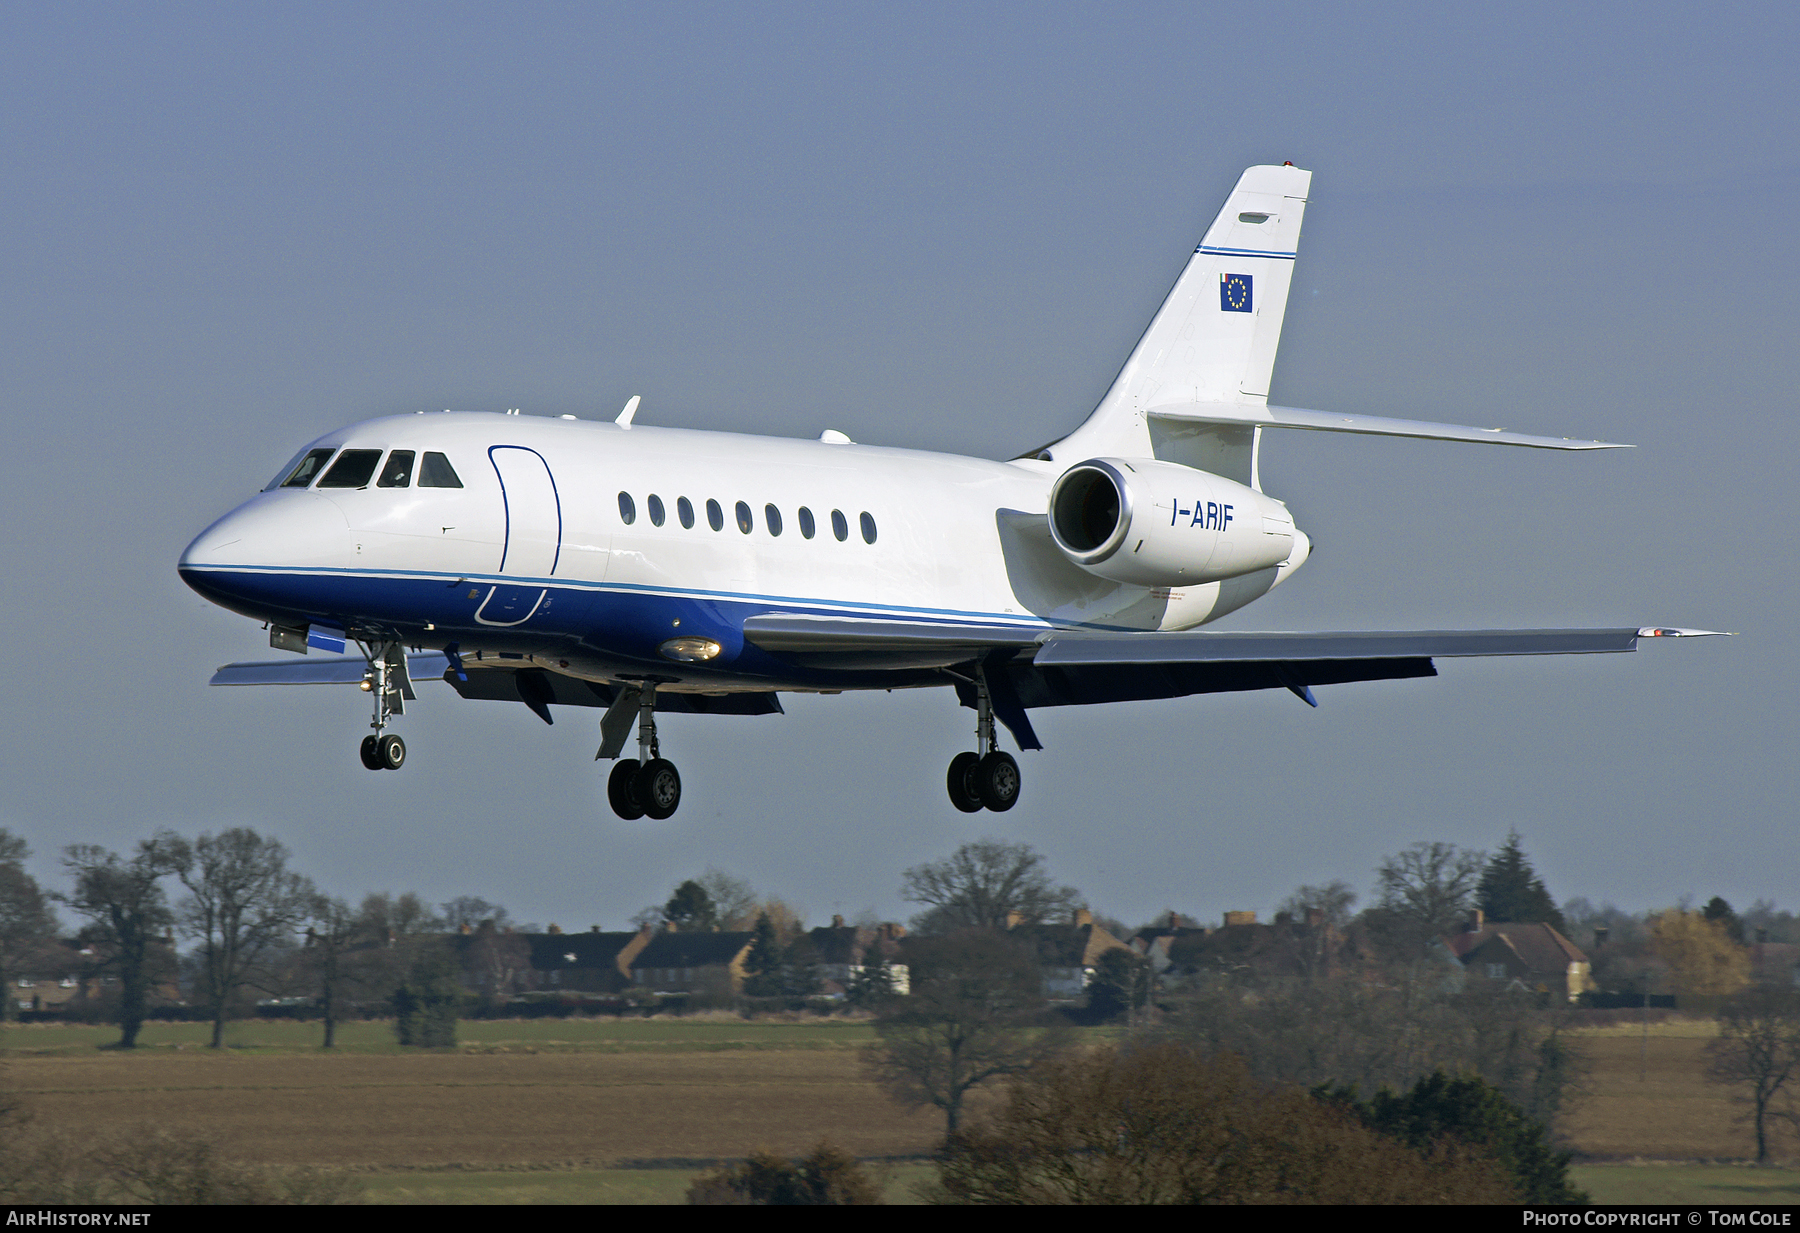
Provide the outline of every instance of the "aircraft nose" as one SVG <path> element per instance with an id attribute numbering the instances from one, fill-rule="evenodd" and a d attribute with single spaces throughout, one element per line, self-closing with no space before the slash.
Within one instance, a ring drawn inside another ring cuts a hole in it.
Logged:
<path id="1" fill-rule="evenodd" d="M 295 494 L 270 494 L 256 498 L 214 522 L 190 543 L 178 561 L 178 571 L 186 584 L 212 599 L 238 570 L 263 571 L 274 568 L 343 565 L 350 534 L 344 515 L 336 505 L 311 493 Z"/>

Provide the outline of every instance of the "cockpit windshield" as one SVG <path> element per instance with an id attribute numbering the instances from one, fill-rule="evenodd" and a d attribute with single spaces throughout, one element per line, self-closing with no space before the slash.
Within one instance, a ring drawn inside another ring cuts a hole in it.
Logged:
<path id="1" fill-rule="evenodd" d="M 337 447 L 319 447 L 304 451 L 289 462 L 262 491 L 266 492 L 279 488 L 308 488 L 315 484 L 322 489 L 358 489 L 368 487 L 372 479 L 379 488 L 433 487 L 463 488 L 462 482 L 446 456 L 439 452 L 426 452 L 415 476 L 415 463 L 419 453 L 414 450 L 395 450 L 388 454 L 385 465 L 380 465 L 384 451 L 377 449 L 349 449 L 337 454 Z"/>
<path id="2" fill-rule="evenodd" d="M 289 463 L 262 491 L 269 491 L 277 487 L 306 488 L 316 478 L 326 462 L 335 451 L 335 447 L 323 447 L 305 451 Z"/>
<path id="3" fill-rule="evenodd" d="M 362 450 L 350 449 L 342 452 L 326 474 L 319 480 L 318 488 L 351 489 L 366 487 L 373 475 L 381 457 L 382 450 Z"/>

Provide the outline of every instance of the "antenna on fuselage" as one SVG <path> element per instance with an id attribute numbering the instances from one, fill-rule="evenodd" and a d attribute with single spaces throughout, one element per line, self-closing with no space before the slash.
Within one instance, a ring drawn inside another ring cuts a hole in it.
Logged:
<path id="1" fill-rule="evenodd" d="M 641 401 L 641 396 L 633 395 L 628 401 L 619 415 L 615 418 L 615 422 L 618 426 L 629 428 L 638 409 Z"/>

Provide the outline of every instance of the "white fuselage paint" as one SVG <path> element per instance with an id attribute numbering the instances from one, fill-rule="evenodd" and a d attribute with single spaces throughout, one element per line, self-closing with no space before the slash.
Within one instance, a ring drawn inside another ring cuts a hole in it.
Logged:
<path id="1" fill-rule="evenodd" d="M 502 646 L 505 631 L 533 627 L 537 590 L 571 587 L 616 595 L 729 601 L 765 612 L 814 612 L 903 619 L 1164 630 L 1196 627 L 1260 596 L 1305 558 L 1226 581 L 1171 590 L 1117 584 L 1077 568 L 1051 542 L 1044 517 L 1049 489 L 1067 465 L 1031 459 L 1005 462 L 882 447 L 512 415 L 445 413 L 378 418 L 320 437 L 315 446 L 445 453 L 464 487 L 422 487 L 389 488 L 269 489 L 197 536 L 181 560 L 191 576 L 312 575 L 320 578 L 437 581 L 454 599 L 481 601 L 464 651 L 480 648 L 483 628 Z M 683 497 L 693 506 L 694 526 L 683 527 L 677 507 Z M 636 518 L 623 521 L 620 492 L 629 494 Z M 708 501 L 719 503 L 722 529 L 709 525 Z M 738 503 L 750 509 L 751 531 L 739 530 Z M 768 506 L 780 511 L 781 534 L 770 534 Z M 662 526 L 651 522 L 651 497 L 664 506 Z M 811 539 L 802 534 L 803 506 L 815 521 Z M 833 512 L 841 513 L 849 535 L 834 535 Z M 864 542 L 864 514 L 874 522 L 875 543 Z"/>

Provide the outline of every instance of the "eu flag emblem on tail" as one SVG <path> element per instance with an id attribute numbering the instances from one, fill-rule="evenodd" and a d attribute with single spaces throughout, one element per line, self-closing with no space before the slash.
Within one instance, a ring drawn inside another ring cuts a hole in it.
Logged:
<path id="1" fill-rule="evenodd" d="M 1252 290 L 1252 276 L 1245 274 L 1222 274 L 1220 285 L 1221 311 L 1249 313 L 1253 311 Z"/>

